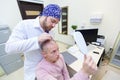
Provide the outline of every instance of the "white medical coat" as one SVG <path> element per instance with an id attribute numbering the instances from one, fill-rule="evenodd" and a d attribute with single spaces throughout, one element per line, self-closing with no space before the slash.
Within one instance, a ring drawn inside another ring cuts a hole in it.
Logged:
<path id="1" fill-rule="evenodd" d="M 43 32 L 44 34 L 44 30 L 41 27 L 39 21 L 39 17 L 35 18 L 37 19 L 33 19 L 25 20 L 21 21 L 14 29 L 8 41 L 7 40 L 6 48 L 6 52 L 9 53 L 24 53 L 25 60 L 24 61 L 24 80 L 34 80 L 35 78 L 35 68 L 38 63 L 42 58 L 41 54 L 40 53 L 40 49 L 38 43 L 38 36 L 40 36 Z"/>

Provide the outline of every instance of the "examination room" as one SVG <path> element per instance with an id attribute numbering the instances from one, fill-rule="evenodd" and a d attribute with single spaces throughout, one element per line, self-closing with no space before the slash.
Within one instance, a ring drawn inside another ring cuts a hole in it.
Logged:
<path id="1" fill-rule="evenodd" d="M 62 0 L 9 0 L 11 1 L 5 0 L 1 0 L 0 3 L 0 80 L 120 80 L 120 22 L 120 0 Z"/>

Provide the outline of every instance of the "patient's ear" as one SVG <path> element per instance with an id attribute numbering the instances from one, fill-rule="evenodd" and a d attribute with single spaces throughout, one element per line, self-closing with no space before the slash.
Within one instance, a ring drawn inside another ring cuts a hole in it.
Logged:
<path id="1" fill-rule="evenodd" d="M 47 52 L 43 51 L 42 52 L 43 57 L 46 57 L 46 53 Z"/>

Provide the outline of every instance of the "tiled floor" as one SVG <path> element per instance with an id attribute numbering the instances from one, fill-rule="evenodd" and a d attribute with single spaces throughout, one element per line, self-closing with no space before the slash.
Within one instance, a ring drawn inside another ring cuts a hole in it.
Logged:
<path id="1" fill-rule="evenodd" d="M 24 76 L 23 72 L 24 74 L 23 68 L 24 67 L 21 68 L 18 70 L 8 75 L 3 75 L 5 76 L 0 77 L 0 80 L 25 80 L 23 79 L 24 77 Z"/>
<path id="2" fill-rule="evenodd" d="M 110 64 L 108 60 L 104 60 L 100 65 L 98 69 L 98 71 L 92 78 L 92 80 L 108 80 L 110 79 L 105 79 L 105 75 L 110 71 L 114 72 L 112 75 L 114 75 L 114 73 L 116 74 L 120 74 L 120 69 L 115 67 L 111 65 Z M 111 76 L 111 79 L 109 80 L 113 79 L 112 76 L 109 75 L 110 78 Z M 117 78 L 117 80 L 118 80 L 118 79 Z"/>

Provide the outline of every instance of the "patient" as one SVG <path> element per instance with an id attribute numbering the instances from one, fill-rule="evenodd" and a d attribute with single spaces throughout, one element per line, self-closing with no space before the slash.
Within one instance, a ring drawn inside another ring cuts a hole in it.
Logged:
<path id="1" fill-rule="evenodd" d="M 97 66 L 90 56 L 85 55 L 84 58 L 83 66 L 79 72 L 75 74 L 71 79 L 69 76 L 69 74 L 64 60 L 61 54 L 59 54 L 59 50 L 58 46 L 54 40 L 47 40 L 40 44 L 41 46 L 40 45 L 42 52 L 43 58 L 37 66 L 36 70 L 36 74 L 37 80 L 89 80 L 89 75 L 94 74 L 97 70 Z"/>

